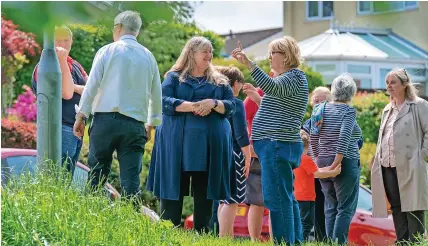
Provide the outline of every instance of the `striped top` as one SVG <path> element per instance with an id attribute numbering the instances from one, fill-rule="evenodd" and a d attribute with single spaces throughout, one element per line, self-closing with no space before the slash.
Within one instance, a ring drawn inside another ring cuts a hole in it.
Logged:
<path id="1" fill-rule="evenodd" d="M 362 135 L 362 132 L 356 121 L 356 110 L 351 106 L 344 104 L 327 103 L 325 109 L 323 119 L 323 121 L 319 135 L 310 135 L 310 143 L 314 157 L 331 157 L 337 154 L 343 154 L 345 158 L 354 159 L 360 159 L 358 142 Z"/>
<path id="2" fill-rule="evenodd" d="M 308 85 L 305 73 L 297 69 L 292 69 L 274 78 L 269 77 L 265 72 L 257 66 L 250 74 L 265 94 L 262 99 L 261 103 L 253 122 L 251 140 L 271 139 L 280 141 L 297 142 L 302 142 L 299 132 L 306 109 L 308 101 Z"/>

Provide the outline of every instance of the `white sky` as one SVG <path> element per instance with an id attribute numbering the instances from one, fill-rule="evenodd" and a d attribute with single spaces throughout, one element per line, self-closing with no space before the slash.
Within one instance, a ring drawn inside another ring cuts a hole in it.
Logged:
<path id="1" fill-rule="evenodd" d="M 194 19 L 198 27 L 204 30 L 210 30 L 220 34 L 224 34 L 229 33 L 229 30 L 236 32 L 248 31 L 273 28 L 282 27 L 283 23 L 282 11 L 283 13 L 282 1 L 206 1 L 202 2 L 194 2 L 195 10 L 194 15 Z"/>

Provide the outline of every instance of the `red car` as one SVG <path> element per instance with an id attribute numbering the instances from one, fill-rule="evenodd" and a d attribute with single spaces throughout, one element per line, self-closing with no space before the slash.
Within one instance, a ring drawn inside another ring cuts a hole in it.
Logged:
<path id="1" fill-rule="evenodd" d="M 393 221 L 391 216 L 388 218 L 376 218 L 372 217 L 372 196 L 371 191 L 360 184 L 359 196 L 357 210 L 352 220 L 349 233 L 349 242 L 358 245 L 389 245 L 393 244 L 396 238 Z M 238 209 L 236 218 L 234 224 L 234 235 L 237 237 L 249 237 L 247 215 L 248 217 L 248 206 L 244 204 L 240 204 Z M 269 221 L 268 219 L 269 213 L 266 208 L 263 219 L 262 240 L 266 241 L 269 236 Z M 190 215 L 185 221 L 184 225 L 185 229 L 193 229 L 193 215 Z"/>
<path id="2" fill-rule="evenodd" d="M 32 149 L 23 149 L 5 148 L 1 148 L 1 179 L 2 185 L 5 185 L 9 179 L 17 176 L 24 172 L 34 173 L 36 170 L 37 158 L 36 160 L 37 151 Z M 78 189 L 83 190 L 85 187 L 88 177 L 90 168 L 79 162 L 76 165 L 74 174 L 72 182 Z M 104 188 L 110 198 L 114 200 L 120 197 L 120 193 L 110 184 L 106 183 Z M 141 213 L 149 217 L 153 221 L 159 221 L 159 216 L 152 210 L 142 205 L 141 209 Z"/>

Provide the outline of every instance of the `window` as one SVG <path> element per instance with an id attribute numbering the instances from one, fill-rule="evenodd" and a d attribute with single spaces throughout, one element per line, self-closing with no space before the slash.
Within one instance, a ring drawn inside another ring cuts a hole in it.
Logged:
<path id="1" fill-rule="evenodd" d="M 347 71 L 352 74 L 352 73 L 365 74 L 371 74 L 371 66 L 367 65 L 348 65 L 348 67 Z"/>
<path id="2" fill-rule="evenodd" d="M 317 20 L 330 19 L 333 15 L 333 1 L 307 1 L 306 4 L 306 16 L 308 20 Z"/>
<path id="3" fill-rule="evenodd" d="M 84 190 L 86 185 L 86 183 L 88 180 L 89 173 L 85 170 L 80 167 L 81 166 L 76 165 L 74 173 L 73 178 L 72 184 L 76 187 L 81 190 Z"/>
<path id="4" fill-rule="evenodd" d="M 359 187 L 359 192 L 358 199 L 357 208 L 360 209 L 367 211 L 371 211 L 372 209 L 372 195 L 368 191 L 363 188 Z"/>
<path id="5" fill-rule="evenodd" d="M 316 71 L 321 73 L 324 72 L 330 72 L 334 71 L 335 73 L 336 69 L 336 65 L 334 64 L 318 64 L 314 66 Z"/>
<path id="6" fill-rule="evenodd" d="M 14 157 L 9 157 L 7 158 L 5 163 L 4 164 L 2 160 L 2 171 L 6 169 L 7 169 L 6 173 L 9 173 L 12 177 L 16 177 L 24 172 L 28 172 L 33 173 L 36 171 L 36 167 L 37 161 L 35 156 L 12 156 Z"/>
<path id="7" fill-rule="evenodd" d="M 356 83 L 358 88 L 366 89 L 370 89 L 373 88 L 372 83 L 371 66 L 369 65 L 347 64 L 347 72 L 351 74 L 354 79 Z"/>
<path id="8" fill-rule="evenodd" d="M 359 1 L 358 4 L 358 13 L 361 14 L 384 13 L 391 12 L 403 11 L 417 8 L 418 6 L 418 1 Z"/>

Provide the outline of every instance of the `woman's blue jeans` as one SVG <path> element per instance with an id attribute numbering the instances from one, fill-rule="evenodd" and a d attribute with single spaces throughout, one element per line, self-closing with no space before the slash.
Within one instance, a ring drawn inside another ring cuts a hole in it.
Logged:
<path id="1" fill-rule="evenodd" d="M 360 168 L 359 169 L 358 159 L 353 159 L 343 158 L 342 162 L 341 173 L 334 178 L 320 179 L 322 190 L 325 196 L 325 211 L 327 239 L 340 244 L 346 244 L 348 241 L 348 234 L 351 222 L 357 207 L 359 190 Z M 319 158 L 317 164 L 319 168 L 330 166 L 334 159 L 334 155 L 333 157 Z"/>
<path id="2" fill-rule="evenodd" d="M 261 140 L 257 140 L 253 143 L 255 151 L 259 158 L 262 170 L 262 190 L 264 202 L 270 213 L 274 243 L 277 244 L 285 243 L 287 245 L 291 245 L 302 242 L 302 228 L 301 224 L 299 206 L 295 198 L 293 190 L 294 175 L 292 170 L 296 168 L 300 165 L 301 156 L 303 151 L 303 144 L 296 142 L 289 142 L 266 139 Z"/>

